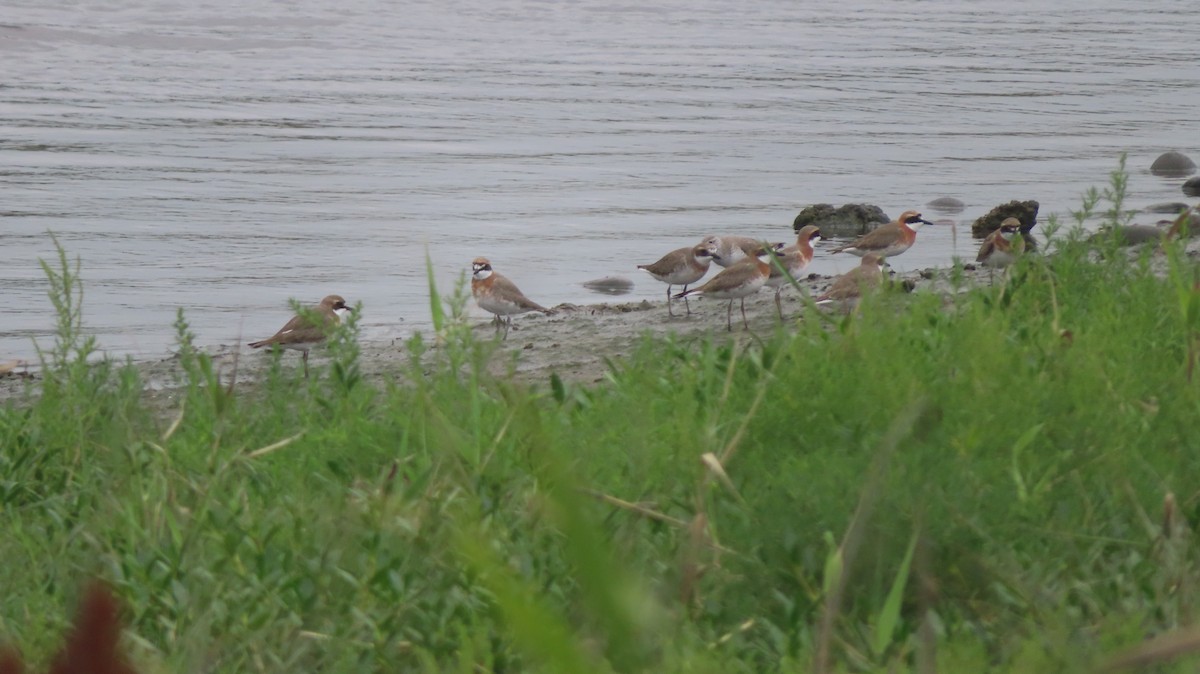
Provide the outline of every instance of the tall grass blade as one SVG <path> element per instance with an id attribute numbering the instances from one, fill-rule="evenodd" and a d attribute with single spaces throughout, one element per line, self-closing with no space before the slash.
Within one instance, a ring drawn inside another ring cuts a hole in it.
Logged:
<path id="1" fill-rule="evenodd" d="M 426 246 L 425 256 L 425 260 L 431 316 L 433 326 L 435 334 L 441 335 L 446 324 L 445 317 L 445 310 L 438 290 L 432 261 L 427 247 Z"/>
<path id="2" fill-rule="evenodd" d="M 481 582 L 490 592 L 508 630 L 520 649 L 545 665 L 548 671 L 587 674 L 599 674 L 611 671 L 586 650 L 577 638 L 567 620 L 546 605 L 537 587 L 517 577 L 486 543 L 487 538 L 480 532 L 458 537 L 458 548 Z"/>
<path id="3" fill-rule="evenodd" d="M 874 652 L 877 657 L 882 656 L 894 637 L 896 627 L 899 623 L 902 603 L 918 538 L 918 534 L 914 533 L 906 550 L 905 554 L 884 604 L 881 610 L 874 634 L 872 646 Z"/>

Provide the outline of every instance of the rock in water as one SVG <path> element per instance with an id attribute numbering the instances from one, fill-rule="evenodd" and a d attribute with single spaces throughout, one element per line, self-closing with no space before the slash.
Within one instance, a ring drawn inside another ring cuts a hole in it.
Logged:
<path id="1" fill-rule="evenodd" d="M 1168 230 L 1154 226 L 1133 224 L 1135 225 L 1122 225 L 1114 227 L 1104 227 L 1090 237 L 1089 241 L 1093 243 L 1102 244 L 1111 238 L 1120 246 L 1132 246 L 1154 241 L 1161 241 Z"/>
<path id="2" fill-rule="evenodd" d="M 1184 182 L 1182 186 L 1182 190 L 1184 194 L 1190 197 L 1200 197 L 1200 177 L 1195 177 Z"/>
<path id="3" fill-rule="evenodd" d="M 931 210 L 943 214 L 954 214 L 961 213 L 965 208 L 965 204 L 961 200 L 951 197 L 940 197 L 929 202 L 925 205 Z"/>
<path id="4" fill-rule="evenodd" d="M 1157 176 L 1170 177 L 1180 177 L 1189 175 L 1196 171 L 1197 166 L 1188 156 L 1176 151 L 1170 151 L 1159 156 L 1153 163 L 1150 168 L 1151 173 Z"/>
<path id="5" fill-rule="evenodd" d="M 822 236 L 826 238 L 839 237 L 856 237 L 866 233 L 892 220 L 877 206 L 866 204 L 847 204 L 836 208 L 829 204 L 816 204 L 805 208 L 794 218 L 793 227 L 797 232 L 807 225 L 815 225 L 820 228 Z"/>
<path id="6" fill-rule="evenodd" d="M 584 282 L 582 285 L 591 291 L 603 294 L 616 296 L 627 294 L 632 291 L 634 284 L 630 279 L 618 276 L 609 276 Z"/>
<path id="7" fill-rule="evenodd" d="M 1188 204 L 1181 202 L 1165 202 L 1151 205 L 1143 209 L 1143 213 L 1168 214 L 1177 215 L 1188 209 Z"/>

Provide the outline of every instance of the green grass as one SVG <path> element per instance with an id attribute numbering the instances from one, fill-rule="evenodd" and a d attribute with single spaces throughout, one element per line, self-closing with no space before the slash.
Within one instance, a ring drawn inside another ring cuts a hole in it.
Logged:
<path id="1" fill-rule="evenodd" d="M 185 377 L 178 407 L 165 413 L 144 404 L 135 367 L 87 362 L 95 345 L 80 332 L 78 270 L 64 256 L 47 267 L 60 317 L 58 341 L 44 356 L 44 377 L 29 397 L 0 409 L 0 636 L 41 664 L 50 656 L 86 578 L 108 581 L 126 606 L 128 647 L 142 672 L 426 671 L 683 672 L 938 671 L 1085 672 L 1147 639 L 1186 630 L 1197 618 L 1195 523 L 1200 521 L 1200 384 L 1192 374 L 1200 332 L 1198 269 L 1175 244 L 1136 257 L 1091 251 L 1078 233 L 1053 228 L 1052 255 L 1025 257 L 1002 283 L 946 298 L 925 293 L 876 295 L 844 321 L 801 320 L 745 348 L 725 340 L 646 340 L 599 385 L 584 387 L 556 378 L 530 385 L 486 374 L 499 345 L 470 337 L 460 289 L 437 315 L 436 352 L 414 337 L 411 370 L 384 387 L 362 381 L 354 321 L 333 338 L 331 363 L 305 383 L 297 369 L 275 366 L 260 385 L 229 387 L 197 349 L 182 313 L 176 325 Z M 1195 671 L 1197 656 L 1168 657 L 1163 649 L 1152 672 Z M 1109 218 L 1120 218 L 1123 184 L 1114 179 Z M 1153 256 L 1169 258 L 1167 275 L 1151 273 Z"/>

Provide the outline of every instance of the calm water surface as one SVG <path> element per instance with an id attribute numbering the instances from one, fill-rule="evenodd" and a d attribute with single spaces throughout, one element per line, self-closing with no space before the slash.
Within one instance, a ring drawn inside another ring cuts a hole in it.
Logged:
<path id="1" fill-rule="evenodd" d="M 1128 153 L 1133 207 L 1184 199 L 1179 180 L 1153 177 L 1146 168 L 1160 152 L 1177 148 L 1200 161 L 1200 46 L 1184 27 L 1200 23 L 1194 2 L 1067 2 L 823 1 L 508 2 L 504 0 L 220 2 L 104 0 L 74 3 L 8 0 L 0 19 L 0 290 L 0 360 L 28 357 L 53 323 L 37 258 L 54 254 L 47 230 L 82 260 L 87 324 L 110 354 L 159 355 L 170 346 L 175 308 L 183 306 L 202 344 L 229 344 L 269 335 L 289 317 L 288 297 L 312 302 L 332 292 L 364 302 L 367 338 L 402 338 L 428 325 L 425 250 L 445 292 L 480 254 L 542 304 L 601 302 L 580 283 L 618 273 L 637 282 L 631 298 L 660 298 L 665 288 L 633 267 L 710 233 L 745 233 L 784 240 L 797 210 L 811 203 L 872 202 L 892 215 L 945 195 L 967 203 L 956 227 L 926 227 L 916 247 L 892 262 L 899 269 L 935 265 L 976 253 L 966 224 L 1001 201 L 1039 199 L 1043 216 L 1066 213 Z M 855 265 L 857 257 L 819 257 L 812 270 L 833 274 Z"/>

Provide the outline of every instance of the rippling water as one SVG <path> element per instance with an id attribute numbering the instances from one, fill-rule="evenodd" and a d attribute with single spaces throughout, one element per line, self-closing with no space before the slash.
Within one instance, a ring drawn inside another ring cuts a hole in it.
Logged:
<path id="1" fill-rule="evenodd" d="M 1146 169 L 1159 153 L 1176 148 L 1200 160 L 1200 53 L 1193 33 L 1200 11 L 1189 3 L 1160 1 L 1133 9 L 1125 2 L 782 1 L 739 4 L 706 0 L 646 3 L 473 0 L 393 3 L 367 0 L 273 3 L 106 0 L 76 4 L 9 0 L 0 19 L 0 241 L 3 245 L 0 359 L 32 356 L 31 336 L 45 335 L 53 323 L 37 258 L 53 255 L 48 230 L 82 260 L 87 324 L 112 354 L 160 354 L 170 345 L 175 308 L 183 306 L 202 344 L 232 343 L 271 334 L 289 317 L 288 297 L 310 302 L 334 292 L 365 303 L 367 338 L 403 337 L 429 323 L 424 258 L 427 249 L 444 292 L 482 254 L 542 304 L 601 301 L 582 282 L 619 273 L 637 282 L 630 298 L 660 299 L 665 288 L 633 267 L 710 233 L 744 233 L 788 240 L 794 214 L 810 203 L 875 202 L 891 215 L 945 195 L 967 202 L 957 227 L 926 227 L 915 248 L 892 262 L 899 269 L 948 263 L 953 255 L 974 256 L 967 224 L 999 202 L 1032 198 L 1042 202 L 1042 217 L 1077 207 L 1083 190 L 1103 182 L 1123 151 L 1129 153 L 1131 206 L 1184 200 L 1179 179 L 1153 178 Z M 812 270 L 833 274 L 857 264 L 857 257 L 819 257 Z"/>

